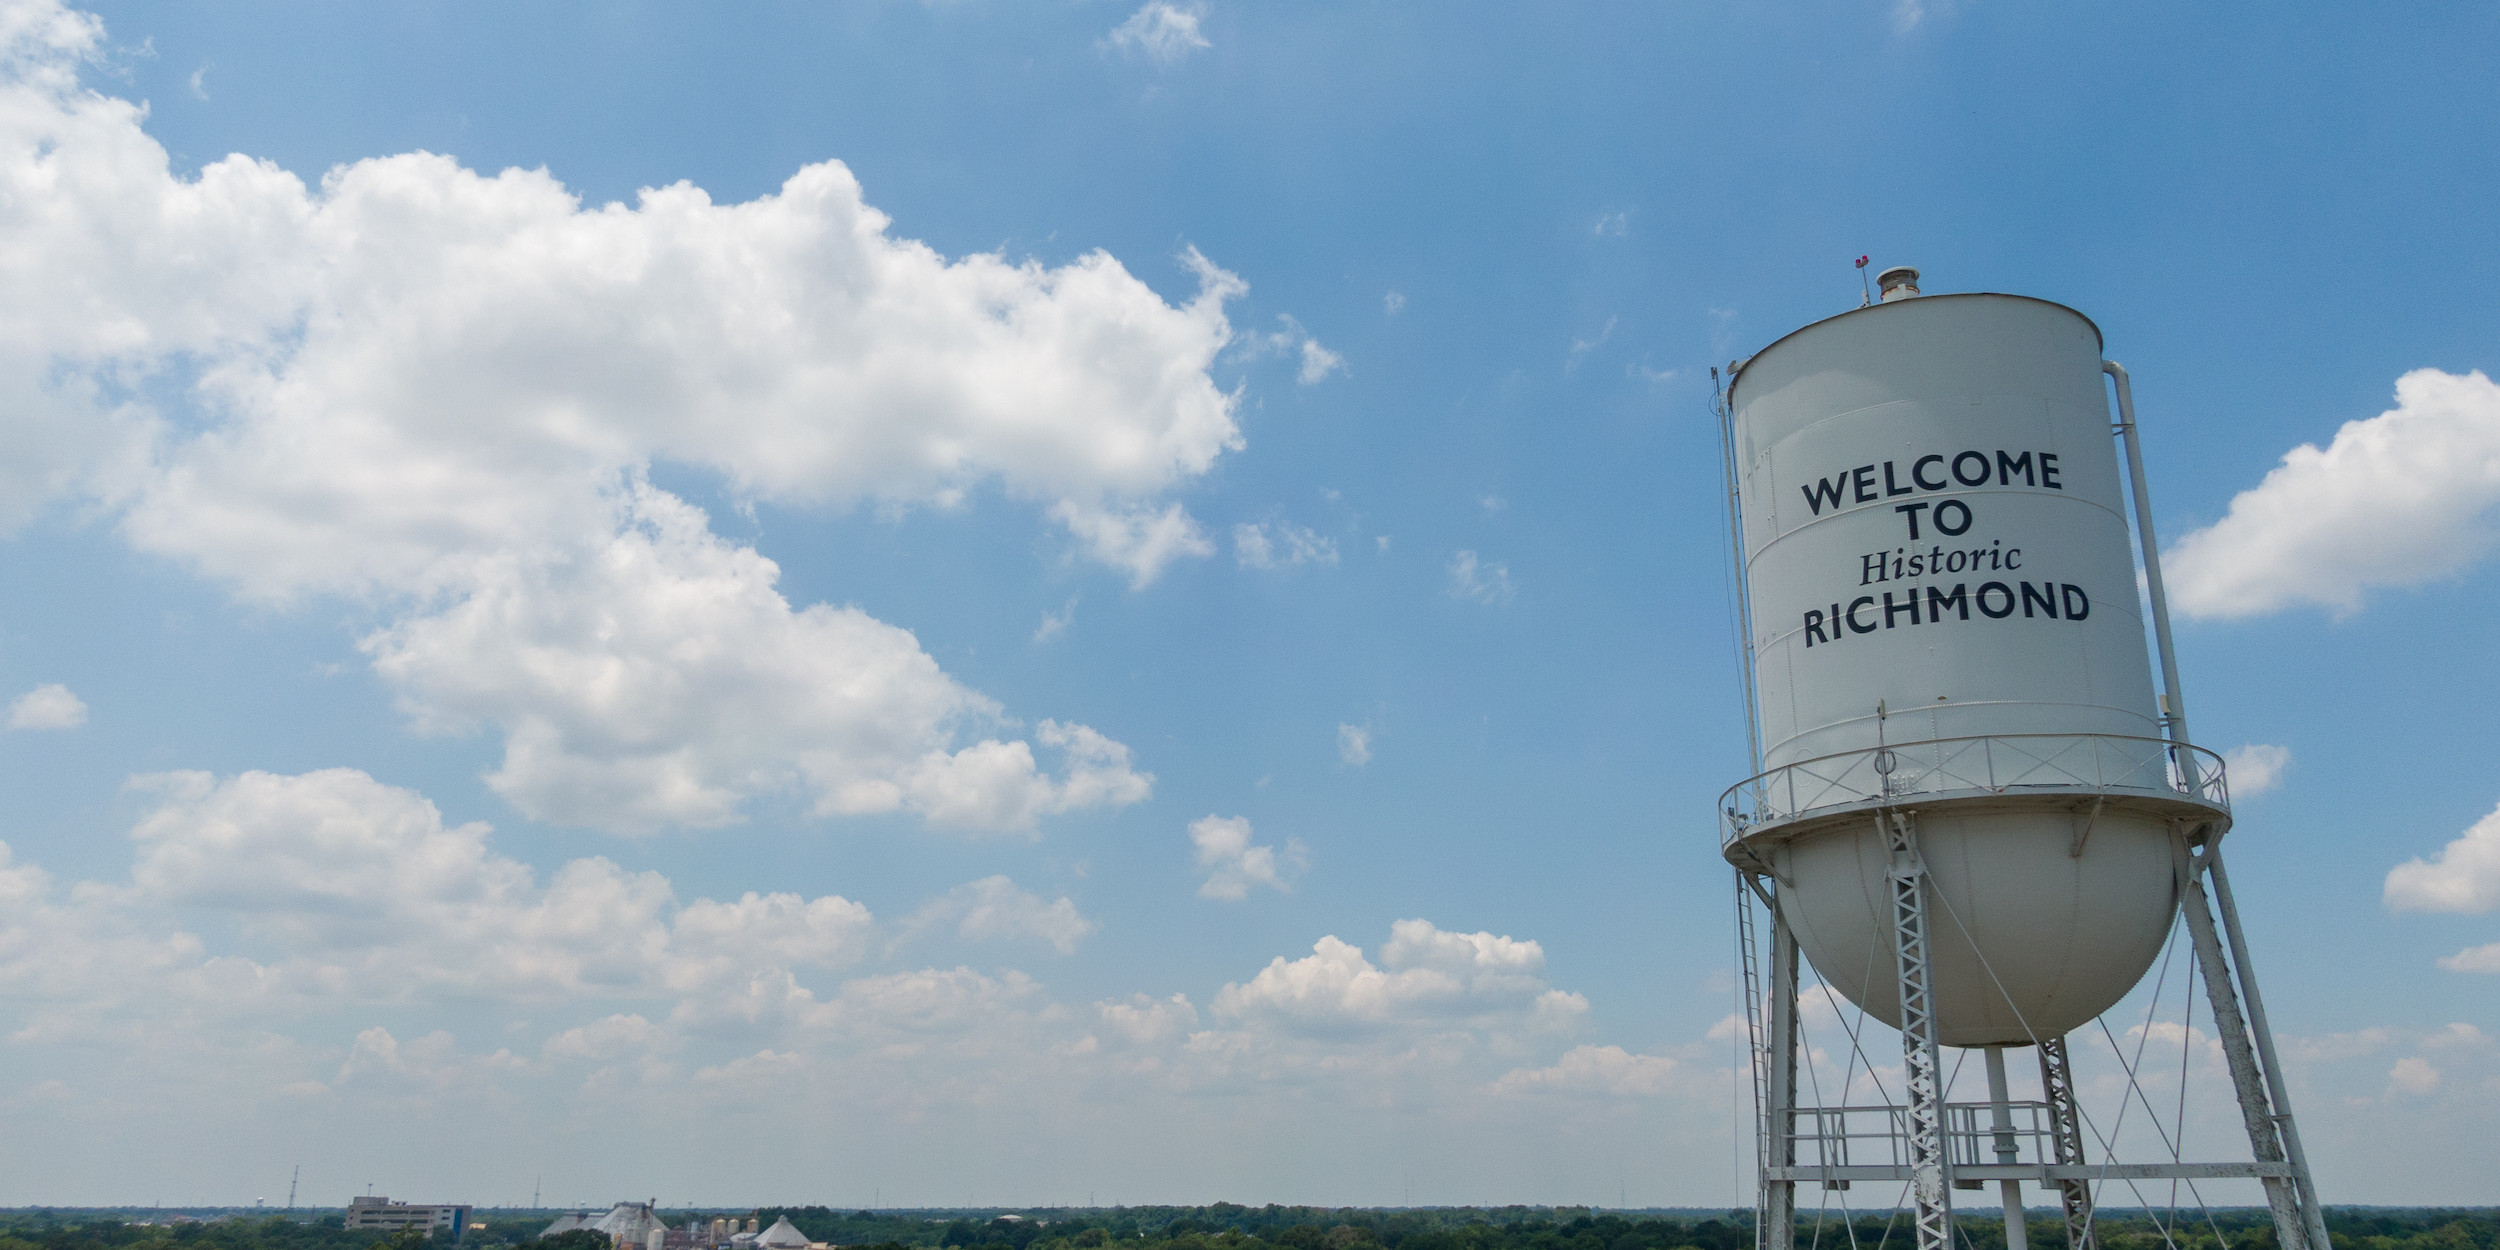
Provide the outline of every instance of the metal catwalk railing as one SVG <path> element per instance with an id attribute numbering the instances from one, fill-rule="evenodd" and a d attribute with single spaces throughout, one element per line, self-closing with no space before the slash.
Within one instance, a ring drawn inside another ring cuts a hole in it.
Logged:
<path id="1" fill-rule="evenodd" d="M 2055 1110 L 2045 1101 L 2012 1101 L 2005 1104 L 2012 1124 L 2006 1129 L 1996 1128 L 1992 1102 L 1943 1104 L 1940 1139 L 1949 1173 L 1964 1187 L 2007 1177 L 2041 1184 L 2138 1178 L 2265 1178 L 2289 1175 L 2289 1165 L 2280 1161 L 2108 1163 L 2093 1166 L 2058 1146 Z M 1795 1108 L 1794 1165 L 1765 1168 L 1767 1178 L 1842 1187 L 1853 1181 L 1914 1181 L 1922 1134 L 1909 1106 L 1864 1105 Z M 1999 1147 L 2010 1140 L 2015 1154 L 2009 1158 Z"/>
<path id="2" fill-rule="evenodd" d="M 1869 747 L 1776 767 L 1729 788 L 1721 798 L 1723 846 L 1767 825 L 1777 825 L 1822 812 L 1895 802 L 1916 796 L 2047 791 L 2178 798 L 2229 811 L 2224 764 L 2211 750 L 2161 739 L 2093 734 L 2009 734 L 1936 739 Z"/>
<path id="3" fill-rule="evenodd" d="M 1905 1166 L 1912 1164 L 1910 1110 L 1902 1106 L 1872 1105 L 1831 1107 L 1798 1107 L 1795 1140 L 1799 1168 L 1834 1167 L 1875 1164 Z M 1993 1126 L 1994 1103 L 1945 1103 L 1941 1129 L 1945 1153 L 1952 1166 L 1969 1167 L 1998 1162 L 1997 1143 L 2002 1133 Z M 2046 1102 L 2017 1101 L 2006 1104 L 2014 1122 L 2010 1134 L 2027 1162 L 2056 1161 L 2051 1112 Z"/>

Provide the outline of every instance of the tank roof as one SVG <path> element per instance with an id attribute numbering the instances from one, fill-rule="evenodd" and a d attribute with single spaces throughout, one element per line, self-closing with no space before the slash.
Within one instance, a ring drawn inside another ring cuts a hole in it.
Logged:
<path id="1" fill-rule="evenodd" d="M 1788 341 L 1817 328 L 1851 317 L 1873 314 L 1934 300 L 1999 299 L 2017 300 L 2047 305 L 2072 314 L 2092 329 L 2096 340 L 2105 350 L 2106 340 L 2097 323 L 2081 311 L 2055 301 L 2032 296 L 1993 292 L 1950 292 L 1868 304 L 1835 315 L 1815 320 L 1788 332 L 1754 353 L 1730 363 L 1727 386 L 1731 401 L 1739 377 L 1753 362 Z"/>

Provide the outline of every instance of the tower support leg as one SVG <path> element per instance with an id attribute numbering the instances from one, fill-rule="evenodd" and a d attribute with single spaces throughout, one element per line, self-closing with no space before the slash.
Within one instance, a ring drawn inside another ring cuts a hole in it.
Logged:
<path id="1" fill-rule="evenodd" d="M 2330 1250 L 2332 1245 L 2296 1121 L 2293 1117 L 2284 1080 L 2218 844 L 2210 844 L 2199 860 L 2206 866 L 2240 986 L 2247 1002 L 2249 1022 L 2267 1081 L 2268 1092 L 2284 1138 L 2284 1143 L 2313 1250 Z"/>
<path id="2" fill-rule="evenodd" d="M 2085 1163 L 2080 1117 L 2065 1038 L 2061 1036 L 2041 1040 L 2037 1045 L 2044 1096 L 2050 1119 L 2052 1153 L 2057 1164 L 2080 1165 Z M 2068 1250 L 2094 1250 L 2092 1197 L 2088 1182 L 2075 1179 L 2057 1182 L 2065 1223 Z"/>
<path id="3" fill-rule="evenodd" d="M 1735 944 L 1745 980 L 1745 1063 L 1753 1072 L 1753 1162 L 1756 1168 L 1753 1201 L 1753 1244 L 1756 1250 L 1794 1250 L 1798 1239 L 1798 1190 L 1795 1180 L 1773 1179 L 1773 1170 L 1795 1158 L 1795 1141 L 1787 1126 L 1796 1122 L 1795 1044 L 1784 1042 L 1795 1035 L 1795 975 L 1772 979 L 1789 987 L 1774 996 L 1763 984 L 1763 944 L 1756 938 L 1752 904 L 1761 899 L 1772 924 L 1776 949 L 1781 940 L 1790 940 L 1788 925 L 1780 925 L 1780 904 L 1758 873 L 1739 873 L 1735 893 Z M 1763 1014 L 1775 997 L 1789 1007 L 1779 1028 L 1765 1028 Z M 1773 1084 L 1773 1073 L 1783 1073 L 1783 1080 Z M 1784 1043 L 1772 1043 L 1776 1034 Z"/>
<path id="4" fill-rule="evenodd" d="M 1949 1168 L 1944 1141 L 1944 1089 L 1937 1034 L 1925 871 L 1917 849 L 1910 815 L 1885 811 L 1876 815 L 1889 852 L 1888 878 L 1896 951 L 1909 1118 L 1909 1145 L 1918 1250 L 1953 1250 Z"/>
<path id="5" fill-rule="evenodd" d="M 2286 1161 L 2277 1113 L 2264 1082 L 2242 1013 L 2234 973 L 2227 959 L 2202 880 L 2201 866 L 2193 862 L 2184 831 L 2174 835 L 2174 858 L 2180 898 L 2208 994 L 2209 1002 L 2256 1161 L 2279 1164 Z M 2302 1210 L 2301 1189 L 2282 1176 L 2263 1178 L 2264 1190 L 2282 1250 L 2330 1250 L 2327 1245 L 2313 1245 L 2308 1217 Z"/>
<path id="6" fill-rule="evenodd" d="M 1785 923 L 1777 895 L 1762 876 L 1741 873 L 1738 894 L 1739 941 L 1756 1110 L 1758 1182 L 1756 1241 L 1757 1250 L 1794 1250 L 1796 1181 L 1773 1177 L 1772 1170 L 1796 1164 L 1797 1062 L 1800 1039 L 1798 1003 L 1800 957 L 1794 934 Z M 1753 901 L 1759 898 L 1772 921 L 1769 985 L 1764 985 L 1753 921 Z"/>
<path id="7" fill-rule="evenodd" d="M 2000 1164 L 2011 1166 L 2019 1162 L 2010 1106 L 2009 1086 L 2002 1046 L 1988 1046 L 1984 1053 L 1994 1132 L 1994 1152 Z M 2027 1228 L 2019 1181 L 2008 1179 L 1999 1182 L 2006 1250 L 2027 1250 Z"/>
<path id="8" fill-rule="evenodd" d="M 1800 979 L 1799 948 L 1774 895 L 1770 976 L 1767 1131 L 1767 1157 L 1774 1166 L 1788 1167 L 1796 1165 L 1797 1078 L 1799 1038 L 1798 992 Z M 1790 1250 L 1794 1243 L 1796 1184 L 1792 1180 L 1772 1183 L 1765 1193 L 1766 1245 L 1771 1250 Z"/>

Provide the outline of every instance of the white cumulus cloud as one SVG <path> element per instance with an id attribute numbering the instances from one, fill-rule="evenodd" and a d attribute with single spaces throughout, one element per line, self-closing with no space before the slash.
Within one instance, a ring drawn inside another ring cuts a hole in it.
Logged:
<path id="1" fill-rule="evenodd" d="M 2407 911 L 2484 912 L 2500 906 L 2500 806 L 2442 848 L 2434 860 L 2416 858 L 2391 868 L 2384 881 L 2383 900 L 2392 910 Z"/>
<path id="2" fill-rule="evenodd" d="M 79 83 L 104 38 L 96 20 L 34 1 L 0 36 L 0 281 L 20 294 L 0 319 L 0 530 L 64 500 L 113 518 L 127 541 L 273 606 L 338 595 L 379 611 L 364 648 L 420 729 L 501 735 L 497 790 L 534 818 L 631 832 L 733 822 L 752 798 L 795 793 L 821 814 L 906 810 L 934 824 L 1024 830 L 1049 813 L 1136 801 L 1149 787 L 1119 744 L 1079 725 L 1019 739 L 997 705 L 948 678 L 907 633 L 849 608 L 788 602 L 770 559 L 712 533 L 705 512 L 648 483 L 654 465 L 691 465 L 719 475 L 736 501 L 831 509 L 952 509 L 980 490 L 1023 502 L 1135 586 L 1215 548 L 1174 495 L 1241 443 L 1231 395 L 1208 372 L 1234 335 L 1223 309 L 1245 284 L 1191 250 L 1195 295 L 1169 303 L 1103 252 L 1053 268 L 992 253 L 951 258 L 895 233 L 838 162 L 800 168 L 773 195 L 724 205 L 688 183 L 642 191 L 632 203 L 585 204 L 543 169 L 483 174 L 427 153 L 355 161 L 308 185 L 274 164 L 233 155 L 183 177 L 144 129 L 145 109 Z M 131 379 L 177 375 L 179 414 L 129 396 Z M 1046 773 L 1036 751 L 1057 750 L 1067 771 Z"/>
<path id="3" fill-rule="evenodd" d="M 2285 1050 L 2309 1062 L 2331 1062 L 2374 1054 L 2401 1040 L 2396 1031 L 2384 1026 L 2371 1026 L 2360 1030 L 2308 1038 L 2293 1038 L 2286 1042 Z"/>
<path id="4" fill-rule="evenodd" d="M 1251 821 L 1242 817 L 1221 817 L 1211 814 L 1188 825 L 1189 836 L 1196 850 L 1196 867 L 1207 875 L 1198 892 L 1203 897 L 1227 900 L 1244 899 L 1253 887 L 1263 886 L 1281 891 L 1289 891 L 1291 879 L 1307 867 L 1308 849 L 1297 839 L 1288 839 L 1282 852 L 1272 845 L 1253 845 Z"/>
<path id="5" fill-rule="evenodd" d="M 1105 1028 L 1121 1039 L 1134 1044 L 1153 1044 L 1168 1041 L 1186 1034 L 1197 1026 L 1200 1014 L 1184 994 L 1174 994 L 1161 1000 L 1139 992 L 1124 1001 L 1113 1000 L 1097 1003 L 1097 1012 Z"/>
<path id="6" fill-rule="evenodd" d="M 84 883 L 60 900 L 39 870 L 12 867 L 0 852 L 0 984 L 19 997 L 32 1034 L 73 1037 L 118 1014 L 248 1014 L 256 1019 L 321 1003 L 490 1002 L 552 1004 L 622 998 L 700 998 L 740 992 L 758 977 L 851 966 L 868 953 L 874 921 L 867 908 L 838 896 L 750 893 L 735 901 L 679 900 L 667 879 L 595 857 L 566 862 L 546 876 L 492 850 L 485 824 L 447 825 L 431 801 L 352 769 L 295 775 L 172 773 L 139 778 L 134 787 L 153 804 L 130 832 L 137 853 L 126 883 Z M 166 928 L 170 916 L 222 916 L 241 946 L 212 955 L 196 935 Z"/>
<path id="7" fill-rule="evenodd" d="M 1071 597 L 1058 613 L 1045 613 L 1032 638 L 1032 642 L 1038 645 L 1052 640 L 1064 633 L 1072 621 L 1075 609 L 1079 601 L 1077 597 Z"/>
<path id="8" fill-rule="evenodd" d="M 1312 563 L 1334 565 L 1340 560 L 1336 541 L 1307 528 L 1283 522 L 1272 524 L 1241 524 L 1234 527 L 1234 542 L 1237 561 L 1244 568 L 1274 569 Z"/>
<path id="9" fill-rule="evenodd" d="M 1597 333 L 1587 338 L 1574 338 L 1566 357 L 1566 373 L 1574 372 L 1591 353 L 1610 341 L 1620 319 L 1611 316 Z"/>
<path id="10" fill-rule="evenodd" d="M 333 1080 L 340 1086 L 377 1085 L 395 1090 L 435 1092 L 482 1083 L 498 1071 L 520 1067 L 523 1062 L 504 1049 L 489 1055 L 461 1054 L 452 1033 L 438 1029 L 403 1043 L 387 1028 L 377 1026 L 360 1031 Z"/>
<path id="11" fill-rule="evenodd" d="M 1680 1066 L 1673 1057 L 1631 1053 L 1619 1046 L 1580 1045 L 1565 1053 L 1556 1064 L 1542 1068 L 1519 1068 L 1505 1074 L 1493 1084 L 1494 1091 L 1509 1094 L 1550 1093 L 1614 1097 L 1662 1095 L 1674 1091 Z"/>
<path id="12" fill-rule="evenodd" d="M 1049 902 L 1021 888 L 1005 875 L 996 875 L 957 887 L 920 908 L 905 923 L 906 934 L 950 925 L 960 937 L 977 940 L 1039 940 L 1062 955 L 1072 954 L 1083 939 L 1097 930 L 1096 923 L 1082 915 L 1075 903 L 1065 896 Z"/>
<path id="13" fill-rule="evenodd" d="M 1149 0 L 1109 33 L 1108 42 L 1112 46 L 1143 55 L 1162 64 L 1173 64 L 1194 52 L 1212 46 L 1201 29 L 1207 8 L 1199 3 L 1178 4 L 1165 0 Z"/>
<path id="14" fill-rule="evenodd" d="M 178 446 L 131 514 L 133 536 L 268 598 L 328 587 L 430 590 L 467 581 L 473 560 L 533 543 L 578 544 L 573 528 L 610 524 L 611 483 L 658 459 L 710 465 L 754 498 L 830 505 L 951 506 L 985 482 L 1044 504 L 1101 558 L 1146 579 L 1189 548 L 1186 516 L 1153 499 L 1239 444 L 1230 401 L 1202 371 L 1231 335 L 1220 307 L 1242 284 L 1196 256 L 1200 297 L 1173 309 L 1100 252 L 1053 271 L 987 254 L 952 260 L 893 236 L 840 164 L 809 166 L 761 201 L 723 206 L 688 184 L 643 192 L 639 206 L 586 209 L 544 173 L 475 174 L 438 157 L 404 155 L 335 170 L 314 196 L 280 173 L 252 174 L 265 214 L 301 220 L 272 239 L 227 244 L 290 278 L 276 312 L 307 319 L 300 343 L 254 342 L 204 384 L 231 424 Z M 181 198 L 196 186 L 167 178 L 111 189 L 130 200 Z"/>
<path id="15" fill-rule="evenodd" d="M 1341 354 L 1326 348 L 1312 338 L 1306 336 L 1299 346 L 1300 363 L 1297 373 L 1297 381 L 1303 385 L 1314 385 L 1332 373 L 1343 370 L 1344 360 Z"/>
<path id="16" fill-rule="evenodd" d="M 1043 814 L 1143 799 L 1152 779 L 1130 768 L 1127 749 L 1086 728 L 1045 722 L 1037 738 L 1068 757 L 1063 780 L 1044 775 L 1028 743 L 987 737 L 956 750 L 959 737 L 1005 724 L 1000 708 L 946 676 L 909 633 L 850 608 L 794 608 L 777 592 L 774 562 L 711 535 L 700 513 L 672 496 L 643 488 L 629 498 L 626 525 L 587 560 L 537 567 L 489 566 L 460 603 L 373 634 L 362 644 L 421 727 L 445 733 L 493 722 L 506 736 L 505 764 L 488 781 L 521 811 L 543 820 L 631 832 L 732 823 L 749 797 L 781 790 L 810 794 L 820 815 L 912 810 L 934 825 L 1028 832 Z"/>
<path id="17" fill-rule="evenodd" d="M 8 713 L 8 728 L 12 730 L 60 730 L 77 728 L 87 723 L 88 705 L 64 685 L 53 683 L 37 686 L 12 701 Z"/>
<path id="18" fill-rule="evenodd" d="M 551 1036 L 542 1045 L 542 1054 L 565 1058 L 603 1060 L 672 1047 L 675 1040 L 667 1031 L 638 1014 L 619 1013 Z"/>
<path id="19" fill-rule="evenodd" d="M 2441 1080 L 2441 1071 L 2420 1056 L 2410 1056 L 2397 1061 L 2389 1073 L 2390 1086 L 2395 1090 L 2412 1095 L 2425 1095 L 2436 1089 Z"/>
<path id="20" fill-rule="evenodd" d="M 2225 773 L 2233 797 L 2251 797 L 2276 789 L 2292 761 L 2289 748 L 2276 745 L 2252 743 L 2233 748 L 2224 753 Z"/>
<path id="21" fill-rule="evenodd" d="M 1438 1023 L 1533 1021 L 1548 1028 L 1567 1030 L 1584 1018 L 1588 1005 L 1579 995 L 1552 989 L 1546 981 L 1544 949 L 1536 942 L 1483 932 L 1465 934 L 1443 931 L 1422 919 L 1398 920 L 1376 966 L 1359 949 L 1331 935 L 1318 940 L 1311 955 L 1293 961 L 1278 957 L 1248 982 L 1223 986 L 1212 1004 L 1217 1018 L 1304 1033 L 1329 1034 Z"/>
<path id="22" fill-rule="evenodd" d="M 1342 371 L 1345 363 L 1342 355 L 1325 347 L 1293 316 L 1279 313 L 1278 320 L 1282 328 L 1273 332 L 1243 331 L 1235 336 L 1234 357 L 1244 360 L 1256 360 L 1267 356 L 1284 355 L 1298 358 L 1297 381 L 1303 385 L 1315 385 L 1332 373 Z"/>
<path id="23" fill-rule="evenodd" d="M 2425 368 L 2404 374 L 2396 384 L 2396 407 L 2372 418 L 2347 422 L 2325 449 L 2307 443 L 2290 451 L 2259 485 L 2237 495 L 2222 520 L 2184 536 L 2162 557 L 2177 606 L 2188 615 L 2213 618 L 2249 617 L 2309 603 L 2343 613 L 2358 610 L 2370 589 L 2414 587 L 2459 573 L 2482 559 L 2494 545 L 2491 511 L 2500 501 L 2500 387 L 2479 371 L 2460 375 Z"/>
<path id="24" fill-rule="evenodd" d="M 1372 733 L 1368 728 L 1342 723 L 1338 726 L 1338 748 L 1341 761 L 1350 766 L 1359 767 L 1367 764 L 1372 757 L 1371 741 Z"/>
<path id="25" fill-rule="evenodd" d="M 2443 1050 L 2454 1049 L 2479 1049 L 2492 1047 L 2493 1038 L 2474 1025 L 2463 1022 L 2452 1022 L 2442 1028 L 2424 1037 L 2421 1044 L 2427 1049 Z"/>
<path id="26" fill-rule="evenodd" d="M 874 919 L 865 906 L 834 895 L 810 899 L 789 891 L 762 894 L 750 890 L 734 901 L 695 900 L 679 909 L 672 924 L 672 949 L 678 965 L 671 970 L 671 984 L 683 986 L 729 977 L 753 968 L 840 968 L 859 961 L 867 952 Z"/>
<path id="27" fill-rule="evenodd" d="M 2461 950 L 2437 960 L 2437 966 L 2448 971 L 2491 974 L 2500 974 L 2500 943 L 2491 943 Z"/>
<path id="28" fill-rule="evenodd" d="M 1456 552 L 1448 566 L 1449 588 L 1452 596 L 1487 604 L 1506 602 L 1513 597 L 1514 589 L 1506 564 L 1483 561 L 1475 551 L 1462 549 Z"/>

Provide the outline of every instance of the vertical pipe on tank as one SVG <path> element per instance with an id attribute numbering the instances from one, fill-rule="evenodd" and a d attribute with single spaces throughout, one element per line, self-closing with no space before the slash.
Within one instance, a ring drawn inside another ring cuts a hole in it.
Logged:
<path id="1" fill-rule="evenodd" d="M 1758 775 L 1764 770 L 1757 702 L 1751 604 L 1744 550 L 1739 469 L 1733 431 L 1732 404 L 1724 386 L 1714 395 L 1714 409 L 1720 421 L 1735 612 L 1740 639 L 1740 678 L 1744 701 L 1744 719 L 1748 733 L 1751 775 Z M 1714 384 L 1719 379 L 1716 367 L 1712 369 Z"/>
<path id="2" fill-rule="evenodd" d="M 2183 699 L 2167 609 L 2166 591 L 2161 571 L 2149 495 L 2138 438 L 2129 376 L 2122 364 L 2104 358 L 2101 370 L 2114 380 L 2120 416 L 2119 430 L 2125 450 L 2158 653 L 2164 684 L 2164 719 L 2170 739 L 2177 742 L 2189 742 Z M 2194 784 L 2192 759 L 2182 756 L 2182 768 L 2189 770 L 2190 784 Z"/>
<path id="3" fill-rule="evenodd" d="M 1994 1132 L 1994 1151 L 1999 1165 L 2012 1166 L 2018 1163 L 2018 1151 L 2013 1130 L 2008 1081 L 2003 1047 L 1993 1045 L 1983 1048 Z M 2004 1228 L 2004 1239 L 2007 1250 L 2027 1250 L 2027 1229 L 2018 1180 L 2005 1178 L 1999 1182 Z"/>

